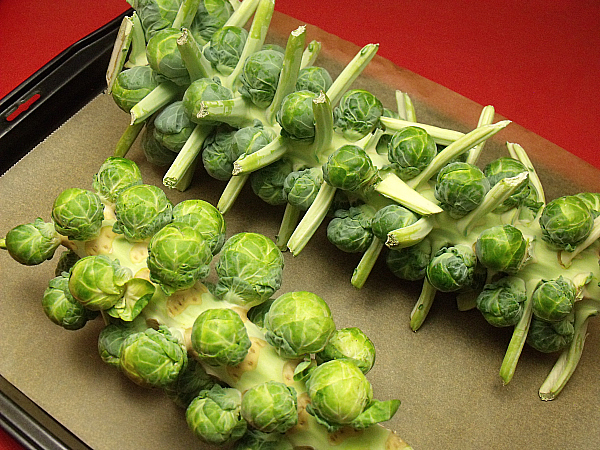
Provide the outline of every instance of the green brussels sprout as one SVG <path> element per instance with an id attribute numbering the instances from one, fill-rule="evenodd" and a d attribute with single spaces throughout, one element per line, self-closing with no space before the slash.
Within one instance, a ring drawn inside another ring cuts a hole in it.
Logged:
<path id="1" fill-rule="evenodd" d="M 261 48 L 261 50 L 265 50 L 274 51 L 278 52 L 282 54 L 285 54 L 285 48 L 280 45 L 272 43 L 265 43 Z"/>
<path id="2" fill-rule="evenodd" d="M 484 168 L 484 173 L 489 182 L 491 187 L 498 183 L 501 179 L 513 177 L 528 171 L 524 164 L 517 160 L 509 157 L 502 157 L 494 160 L 487 164 Z M 503 204 L 501 210 L 513 208 L 525 203 L 534 189 L 528 182 L 520 186 L 516 190 Z"/>
<path id="3" fill-rule="evenodd" d="M 55 275 L 56 277 L 60 276 L 63 272 L 69 272 L 73 266 L 80 258 L 80 257 L 75 251 L 71 250 L 67 250 L 62 252 L 59 258 L 57 265 L 55 269 Z"/>
<path id="4" fill-rule="evenodd" d="M 315 121 L 313 109 L 313 101 L 319 95 L 309 90 L 293 91 L 285 97 L 276 116 L 277 122 L 282 126 L 281 136 L 296 140 L 300 140 L 304 141 L 313 139 L 315 135 Z"/>
<path id="5" fill-rule="evenodd" d="M 93 178 L 92 186 L 99 196 L 110 202 L 114 203 L 120 192 L 129 187 L 136 185 L 142 184 L 142 176 L 139 168 L 135 162 L 129 159 L 118 157 L 108 157 L 102 164 Z"/>
<path id="6" fill-rule="evenodd" d="M 215 268 L 219 279 L 214 288 L 214 293 L 218 297 L 240 306 L 251 307 L 268 300 L 281 286 L 284 261 L 283 255 L 272 240 L 258 233 L 242 232 L 230 237 L 225 243 L 219 255 L 219 259 Z"/>
<path id="7" fill-rule="evenodd" d="M 120 368 L 120 360 L 122 345 L 127 337 L 139 331 L 133 326 L 131 322 L 116 322 L 108 325 L 100 331 L 98 339 L 98 351 L 102 361 L 116 368 Z"/>
<path id="8" fill-rule="evenodd" d="M 134 0 L 134 7 L 144 30 L 147 42 L 157 31 L 171 26 L 177 15 L 180 6 L 181 0 Z"/>
<path id="9" fill-rule="evenodd" d="M 135 383 L 143 387 L 165 388 L 175 383 L 179 375 L 184 369 L 188 362 L 186 348 L 171 333 L 166 326 L 160 326 L 158 330 L 152 328 L 129 335 L 122 343 L 120 357 L 120 368 L 127 377 Z"/>
<path id="10" fill-rule="evenodd" d="M 283 205 L 288 201 L 284 187 L 285 181 L 288 176 L 293 170 L 293 164 L 286 158 L 282 158 L 267 166 L 255 171 L 250 174 L 250 184 L 254 194 L 270 205 Z"/>
<path id="11" fill-rule="evenodd" d="M 461 290 L 471 287 L 475 280 L 475 270 L 477 263 L 477 258 L 475 253 L 470 246 L 462 244 L 458 244 L 453 246 L 446 246 L 437 251 L 432 258 L 426 270 L 427 277 L 432 286 L 439 291 L 444 292 L 452 292 Z"/>
<path id="12" fill-rule="evenodd" d="M 206 101 L 227 100 L 233 98 L 233 94 L 230 89 L 221 85 L 219 81 L 206 78 L 200 78 L 191 83 L 184 93 L 182 101 L 185 111 L 192 122 L 199 123 L 211 123 L 205 119 L 199 119 L 198 114 L 202 109 L 202 103 Z"/>
<path id="13" fill-rule="evenodd" d="M 129 268 L 121 266 L 117 260 L 113 260 L 105 255 L 96 255 L 83 257 L 73 265 L 69 279 L 69 288 L 71 295 L 85 307 L 93 311 L 107 310 L 113 307 L 124 295 L 127 281 L 133 276 Z"/>
<path id="14" fill-rule="evenodd" d="M 528 241 L 519 229 L 511 225 L 507 224 L 491 227 L 481 232 L 476 241 L 475 250 L 479 261 L 482 265 L 491 270 L 513 274 L 519 271 L 528 257 Z"/>
<path id="15" fill-rule="evenodd" d="M 564 250 L 571 251 L 580 243 L 585 240 L 590 233 L 593 226 L 594 216 L 584 200 L 574 195 L 570 195 L 557 198 L 549 202 L 544 208 L 539 219 L 539 224 L 542 231 L 542 239 L 552 245 Z"/>
<path id="16" fill-rule="evenodd" d="M 150 280 L 160 286 L 168 296 L 178 290 L 189 289 L 199 280 L 203 280 L 208 276 L 210 269 L 209 265 L 213 256 L 209 246 L 200 233 L 190 226 L 182 223 L 170 223 L 154 234 L 150 240 L 148 247 L 147 265 L 150 272 Z"/>
<path id="17" fill-rule="evenodd" d="M 185 200 L 175 205 L 173 209 L 173 222 L 180 223 L 193 227 L 200 234 L 209 247 L 213 255 L 216 255 L 221 249 L 224 243 L 226 235 L 226 225 L 224 217 L 215 206 L 205 201 L 196 199 Z"/>
<path id="18" fill-rule="evenodd" d="M 284 55 L 282 52 L 270 49 L 265 49 L 254 53 L 247 58 L 244 64 L 243 69 L 239 77 L 240 85 L 238 90 L 243 97 L 260 108 L 265 108 L 269 106 L 274 98 L 283 64 Z"/>
<path id="19" fill-rule="evenodd" d="M 104 217 L 104 206 L 99 196 L 95 193 L 88 190 L 77 188 L 69 188 L 60 193 L 55 200 L 52 209 L 52 217 L 57 232 L 72 239 L 83 241 L 91 240 L 99 235 Z"/>
<path id="20" fill-rule="evenodd" d="M 453 162 L 442 168 L 438 174 L 434 193 L 436 199 L 440 202 L 440 206 L 449 213 L 452 218 L 460 218 L 480 205 L 490 188 L 489 182 L 481 170 L 474 165 L 464 162 Z"/>
<path id="21" fill-rule="evenodd" d="M 118 234 L 123 234 L 128 241 L 135 242 L 140 242 L 149 238 L 164 226 L 172 221 L 172 213 L 173 205 L 164 192 L 158 186 L 143 184 L 128 187 L 118 195 L 115 205 L 115 211 L 116 221 L 113 226 L 113 231 Z"/>
<path id="22" fill-rule="evenodd" d="M 199 45 L 203 46 L 208 43 L 216 32 L 223 27 L 233 12 L 232 4 L 226 0 L 200 0 L 198 9 L 190 26 L 190 30 L 194 38 Z"/>
<path id="23" fill-rule="evenodd" d="M 177 157 L 177 153 L 169 149 L 160 143 L 156 138 L 154 134 L 155 128 L 153 121 L 148 121 L 143 130 L 141 136 L 141 147 L 145 157 L 148 162 L 159 167 L 170 167 L 173 162 Z"/>
<path id="24" fill-rule="evenodd" d="M 268 381 L 263 383 L 256 385 L 246 391 L 242 397 L 241 408 L 241 412 L 242 416 L 251 427 L 260 431 L 267 433 L 284 433 L 294 426 L 298 423 L 297 396 L 295 389 L 280 382 L 272 381 Z"/>
<path id="25" fill-rule="evenodd" d="M 50 280 L 49 285 L 43 294 L 42 305 L 45 314 L 52 322 L 68 330 L 76 330 L 80 329 L 91 319 L 95 317 L 94 313 L 88 310 L 80 303 L 74 299 L 69 290 L 69 274 L 65 272 L 61 275 Z"/>
<path id="26" fill-rule="evenodd" d="M 305 212 L 314 201 L 323 182 L 322 170 L 318 167 L 313 167 L 294 171 L 288 174 L 284 181 L 283 188 L 288 203 Z"/>
<path id="27" fill-rule="evenodd" d="M 226 181 L 231 178 L 233 169 L 233 163 L 239 156 L 233 152 L 233 138 L 237 130 L 225 124 L 216 127 L 203 143 L 202 152 L 202 161 L 205 169 L 210 176 L 221 181 Z"/>
<path id="28" fill-rule="evenodd" d="M 315 356 L 317 364 L 322 364 L 328 361 L 340 359 L 348 360 L 353 363 L 365 374 L 369 372 L 374 365 L 376 353 L 374 344 L 359 328 L 353 327 L 337 329 L 331 337 L 322 351 L 318 352 Z"/>
<path id="29" fill-rule="evenodd" d="M 150 66 L 137 66 L 123 70 L 118 74 L 112 87 L 111 94 L 116 105 L 125 112 L 129 113 L 131 109 L 159 85 L 155 71 Z"/>
<path id="30" fill-rule="evenodd" d="M 216 378 L 208 374 L 200 361 L 192 358 L 188 358 L 188 365 L 182 370 L 174 383 L 165 388 L 165 392 L 170 399 L 178 406 L 186 409 L 191 403 L 202 391 L 207 390 L 219 385 Z"/>
<path id="31" fill-rule="evenodd" d="M 380 118 L 383 114 L 383 106 L 380 100 L 374 95 L 366 90 L 359 89 L 355 89 L 347 92 L 342 96 L 337 107 L 334 108 L 334 129 L 350 141 L 356 141 L 364 137 L 378 127 Z"/>
<path id="32" fill-rule="evenodd" d="M 426 239 L 412 246 L 398 249 L 391 249 L 387 252 L 386 259 L 386 265 L 395 276 L 401 279 L 409 281 L 415 281 L 423 279 L 426 275 L 426 271 L 430 261 L 432 250 L 430 241 Z"/>
<path id="33" fill-rule="evenodd" d="M 549 322 L 541 319 L 535 316 L 532 318 L 526 341 L 530 346 L 539 351 L 545 353 L 552 353 L 562 350 L 571 344 L 575 334 L 574 323 L 574 314 L 569 314 L 563 319 L 557 322 Z"/>
<path id="34" fill-rule="evenodd" d="M 30 266 L 40 264 L 54 256 L 56 250 L 61 244 L 62 238 L 57 232 L 54 223 L 50 222 L 44 222 L 41 218 L 37 218 L 34 222 L 25 224 L 18 225 L 10 230 L 5 237 L 5 242 L 6 248 L 12 258 L 21 264 Z"/>
<path id="35" fill-rule="evenodd" d="M 217 308 L 206 310 L 197 317 L 193 324 L 191 337 L 192 347 L 197 353 L 200 360 L 212 366 L 234 366 L 242 362 L 248 353 L 251 343 L 243 322 L 238 313 L 231 309 Z"/>
<path id="36" fill-rule="evenodd" d="M 431 162 L 437 154 L 437 147 L 433 138 L 422 128 L 415 126 L 408 126 L 394 133 L 387 142 L 387 151 L 388 159 L 395 171 L 402 180 L 407 180 L 413 178 L 422 172 Z"/>
<path id="37" fill-rule="evenodd" d="M 264 321 L 267 313 L 275 299 L 270 299 L 260 304 L 255 306 L 254 306 L 248 310 L 247 315 L 248 320 L 259 327 L 264 329 Z"/>
<path id="38" fill-rule="evenodd" d="M 322 92 L 327 92 L 333 82 L 332 78 L 327 69 L 317 66 L 311 66 L 300 69 L 295 86 L 295 91 L 302 91 L 304 90 L 313 92 L 319 94 Z"/>
<path id="39" fill-rule="evenodd" d="M 183 147 L 190 136 L 195 126 L 191 121 L 187 115 L 182 101 L 175 101 L 167 106 L 157 114 L 153 121 L 153 135 L 157 142 L 172 152 L 179 152 Z"/>
<path id="40" fill-rule="evenodd" d="M 570 279 L 561 276 L 555 279 L 540 281 L 536 287 L 532 295 L 532 304 L 533 314 L 540 319 L 550 322 L 557 322 L 562 320 L 572 312 L 577 295 L 577 290 L 574 284 Z"/>
<path id="41" fill-rule="evenodd" d="M 198 438 L 207 443 L 219 445 L 233 442 L 241 438 L 247 430 L 247 423 L 241 415 L 242 394 L 235 388 L 226 388 L 216 385 L 210 389 L 203 390 L 190 404 L 186 410 L 186 420 L 189 427 Z"/>
<path id="42" fill-rule="evenodd" d="M 248 36 L 248 32 L 244 28 L 232 26 L 226 26 L 217 31 L 212 37 L 208 46 L 204 48 L 203 52 L 205 57 L 210 63 L 215 70 L 224 75 L 230 75 L 238 63 L 241 56 Z"/>
<path id="43" fill-rule="evenodd" d="M 348 144 L 340 147 L 331 154 L 326 162 L 323 166 L 323 178 L 329 185 L 343 190 L 354 191 L 358 190 L 367 186 L 374 181 L 377 175 L 377 171 L 367 153 L 360 147 L 352 144 Z"/>
<path id="44" fill-rule="evenodd" d="M 265 433 L 255 429 L 249 428 L 242 438 L 235 442 L 233 450 L 294 450 L 294 448 L 284 434 L 276 433 Z"/>
<path id="45" fill-rule="evenodd" d="M 168 80 L 180 86 L 184 86 L 190 84 L 190 78 L 188 70 L 183 60 L 178 47 L 177 41 L 181 35 L 181 30 L 172 28 L 166 28 L 156 32 L 148 41 L 146 47 L 146 55 L 149 66 L 158 74 Z"/>
<path id="46" fill-rule="evenodd" d="M 329 223 L 326 231 L 328 240 L 340 250 L 349 253 L 364 253 L 370 245 L 373 239 L 373 233 L 371 229 L 371 223 L 376 211 L 372 206 L 363 203 L 362 205 L 351 207 L 347 210 L 341 209 L 336 211 L 334 217 Z"/>
<path id="47" fill-rule="evenodd" d="M 521 318 L 523 311 L 523 303 L 527 298 L 525 283 L 522 279 L 515 277 L 504 277 L 493 283 L 486 284 L 476 299 L 476 307 L 480 311 L 487 322 L 496 327 L 504 327 L 516 325 Z"/>
<path id="48" fill-rule="evenodd" d="M 315 294 L 303 291 L 285 293 L 277 298 L 272 304 L 266 316 L 264 325 L 266 330 L 265 337 L 268 342 L 275 347 L 283 357 L 294 358 L 321 351 L 325 346 L 336 329 L 329 306 L 323 299 Z"/>
<path id="49" fill-rule="evenodd" d="M 592 213 L 594 217 L 598 217 L 600 214 L 600 193 L 595 193 L 586 192 L 575 194 L 575 196 L 584 201 Z"/>
<path id="50" fill-rule="evenodd" d="M 397 204 L 390 204 L 378 210 L 373 217 L 371 223 L 371 227 L 374 235 L 383 242 L 386 242 L 388 233 L 394 230 L 406 227 L 414 223 L 418 220 L 418 216 L 411 211 Z"/>

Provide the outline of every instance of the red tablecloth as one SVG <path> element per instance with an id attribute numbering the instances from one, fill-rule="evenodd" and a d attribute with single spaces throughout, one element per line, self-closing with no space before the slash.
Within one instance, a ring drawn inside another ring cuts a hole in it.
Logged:
<path id="1" fill-rule="evenodd" d="M 497 112 L 600 168 L 600 93 L 600 3 L 592 1 L 505 0 L 501 2 L 476 2 L 465 0 L 433 0 L 406 2 L 391 0 L 372 2 L 361 0 L 328 1 L 320 0 L 276 0 L 276 9 L 360 45 L 375 42 L 380 44 L 379 54 L 402 66 L 451 89 L 483 105 L 492 104 Z M 64 49 L 117 16 L 130 7 L 125 0 L 105 0 L 94 2 L 67 0 L 0 1 L 0 99 Z M 0 432 L 0 450 L 11 444 L 4 433 Z"/>

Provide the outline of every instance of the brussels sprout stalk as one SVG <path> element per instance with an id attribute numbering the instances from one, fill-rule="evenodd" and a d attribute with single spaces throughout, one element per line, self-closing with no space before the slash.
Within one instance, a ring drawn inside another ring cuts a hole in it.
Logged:
<path id="1" fill-rule="evenodd" d="M 191 24 L 198 10 L 198 7 L 200 3 L 200 0 L 183 0 L 180 6 L 176 16 L 172 24 L 172 28 L 180 29 L 181 28 L 188 28 Z"/>
<path id="2" fill-rule="evenodd" d="M 440 206 L 432 202 L 410 187 L 398 177 L 391 173 L 386 173 L 381 175 L 381 180 L 374 184 L 374 188 L 377 192 L 422 215 L 429 215 L 442 212 L 443 210 Z"/>
<path id="3" fill-rule="evenodd" d="M 129 124 L 124 131 L 118 141 L 115 147 L 114 156 L 119 157 L 125 157 L 128 152 L 135 141 L 145 126 L 145 122 L 141 122 L 134 124 Z"/>
<path id="4" fill-rule="evenodd" d="M 494 119 L 495 111 L 494 106 L 488 105 L 483 108 L 477 126 L 479 127 L 485 125 L 491 125 Z M 466 162 L 470 164 L 476 164 L 482 151 L 485 144 L 485 141 L 478 144 L 469 150 Z"/>
<path id="5" fill-rule="evenodd" d="M 419 297 L 411 312 L 410 319 L 410 327 L 412 331 L 416 332 L 423 324 L 433 304 L 437 290 L 425 277 Z"/>
<path id="6" fill-rule="evenodd" d="M 449 129 L 447 129 L 431 125 L 408 120 L 382 116 L 380 120 L 386 131 L 390 132 L 399 131 L 410 126 L 417 126 L 424 129 L 434 140 L 437 144 L 444 145 L 448 145 L 463 137 L 465 133 Z"/>
<path id="7" fill-rule="evenodd" d="M 183 88 L 170 81 L 163 81 L 149 94 L 132 108 L 130 112 L 131 116 L 131 126 L 145 121 L 153 114 L 176 99 L 178 95 L 182 92 Z"/>
<path id="8" fill-rule="evenodd" d="M 192 82 L 201 78 L 206 78 L 210 72 L 208 61 L 203 56 L 200 48 L 194 38 L 192 33 L 187 29 L 183 28 L 180 36 L 177 40 L 177 45 L 183 61 L 189 73 L 191 82 Z"/>
<path id="9" fill-rule="evenodd" d="M 404 248 L 409 247 L 418 243 L 425 239 L 433 229 L 435 222 L 435 217 L 421 217 L 418 221 L 411 225 L 389 232 L 385 245 L 392 249 L 397 248 Z"/>
<path id="10" fill-rule="evenodd" d="M 380 239 L 375 237 L 367 250 L 363 255 L 354 271 L 351 279 L 351 283 L 355 288 L 359 289 L 363 287 L 379 256 L 385 245 Z"/>

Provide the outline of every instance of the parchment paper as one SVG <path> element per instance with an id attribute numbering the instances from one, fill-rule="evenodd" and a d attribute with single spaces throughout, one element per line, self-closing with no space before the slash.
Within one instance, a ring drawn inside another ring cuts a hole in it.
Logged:
<path id="1" fill-rule="evenodd" d="M 539 400 L 537 393 L 557 355 L 544 355 L 525 347 L 512 383 L 503 387 L 498 373 L 510 336 L 510 330 L 492 328 L 477 311 L 458 312 L 451 296 L 438 296 L 423 327 L 415 334 L 408 327 L 409 315 L 420 290 L 420 283 L 406 283 L 392 277 L 381 257 L 362 291 L 350 286 L 350 278 L 360 256 L 344 254 L 328 243 L 322 226 L 308 246 L 296 258 L 287 253 L 282 292 L 310 289 L 330 304 L 337 327 L 358 326 L 372 339 L 377 349 L 376 367 L 368 374 L 377 399 L 399 398 L 403 403 L 395 417 L 386 424 L 416 449 L 588 449 L 597 448 L 600 435 L 599 382 L 600 360 L 600 323 L 592 321 L 579 368 L 557 400 L 547 403 Z M 208 448 L 190 434 L 181 411 L 160 392 L 139 388 L 100 360 L 96 349 L 100 320 L 74 333 L 57 327 L 46 318 L 40 304 L 43 292 L 54 273 L 54 261 L 35 267 L 20 266 L 3 251 L 0 256 L 0 374 L 95 450 Z M 90 188 L 93 174 L 111 153 L 129 119 L 107 95 L 100 95 L 0 179 L 0 233 L 41 216 L 48 221 L 53 200 L 62 190 L 71 187 Z M 394 89 L 410 93 L 420 121 L 465 131 L 476 126 L 481 106 L 377 56 L 354 86 L 368 88 L 390 108 L 395 108 Z M 505 141 L 521 143 L 540 171 L 548 199 L 579 191 L 599 191 L 598 170 L 514 123 L 486 144 L 482 163 L 504 153 Z M 246 188 L 227 217 L 228 236 L 240 231 L 257 231 L 274 238 L 284 209 L 265 205 Z M 359 48 L 308 25 L 308 37 L 324 43 L 318 64 L 328 67 L 334 77 Z M 216 204 L 224 185 L 198 169 L 193 186 L 185 192 L 166 190 L 173 203 L 188 198 L 201 198 Z M 145 182 L 160 185 L 165 170 L 147 164 L 137 143 L 127 156 L 139 163 Z M 302 24 L 286 16 L 275 14 L 268 40 L 284 42 L 288 33 Z"/>

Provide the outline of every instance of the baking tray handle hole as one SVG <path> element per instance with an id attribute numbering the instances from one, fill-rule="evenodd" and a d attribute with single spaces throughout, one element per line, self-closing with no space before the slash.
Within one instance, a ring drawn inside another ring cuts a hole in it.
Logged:
<path id="1" fill-rule="evenodd" d="M 18 116 L 28 110 L 31 105 L 40 99 L 41 95 L 39 93 L 35 93 L 25 100 L 20 102 L 18 106 L 10 111 L 6 117 L 6 121 L 11 122 L 15 120 Z"/>

